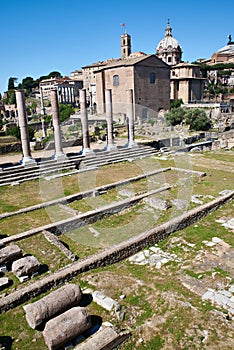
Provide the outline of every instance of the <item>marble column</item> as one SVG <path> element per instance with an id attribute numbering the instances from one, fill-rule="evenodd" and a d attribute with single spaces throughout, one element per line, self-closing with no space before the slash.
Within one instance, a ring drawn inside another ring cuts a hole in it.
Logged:
<path id="1" fill-rule="evenodd" d="M 62 160 L 66 158 L 65 154 L 63 153 L 62 146 L 62 142 L 60 124 L 59 109 L 58 102 L 58 98 L 57 89 L 53 89 L 52 88 L 50 97 L 51 97 L 52 117 L 54 131 L 54 135 L 55 151 L 54 158 L 57 160 Z"/>
<path id="2" fill-rule="evenodd" d="M 127 105 L 127 109 L 128 127 L 128 145 L 126 145 L 130 148 L 137 145 L 134 140 L 134 121 L 133 102 L 133 90 L 131 89 L 127 90 L 126 91 Z"/>
<path id="3" fill-rule="evenodd" d="M 105 99 L 106 111 L 107 129 L 107 145 L 106 149 L 109 151 L 118 148 L 114 145 L 113 130 L 113 122 L 112 103 L 112 94 L 111 89 L 106 89 L 105 92 Z"/>
<path id="4" fill-rule="evenodd" d="M 18 112 L 18 121 L 20 130 L 22 149 L 22 154 L 23 152 L 22 159 L 22 164 L 25 166 L 32 166 L 36 165 L 36 161 L 32 158 L 30 148 L 30 144 L 29 137 L 27 120 L 25 103 L 24 92 L 23 90 L 17 90 L 15 91 L 16 97 L 16 101 Z"/>
<path id="5" fill-rule="evenodd" d="M 87 154 L 93 152 L 90 148 L 89 132 L 88 127 L 88 117 L 86 105 L 86 91 L 85 89 L 81 89 L 82 90 L 79 90 L 80 109 L 81 116 L 82 132 L 83 141 L 83 145 L 82 154 Z"/>

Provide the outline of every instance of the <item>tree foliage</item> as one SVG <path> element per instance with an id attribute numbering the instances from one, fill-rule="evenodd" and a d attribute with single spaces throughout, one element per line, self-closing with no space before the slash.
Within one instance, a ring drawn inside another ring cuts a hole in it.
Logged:
<path id="1" fill-rule="evenodd" d="M 15 83 L 17 80 L 18 79 L 14 77 L 10 77 L 8 81 L 8 92 L 10 90 L 14 90 L 15 88 Z"/>
<path id="2" fill-rule="evenodd" d="M 184 119 L 185 111 L 183 108 L 179 107 L 175 108 L 172 108 L 171 111 L 170 111 L 165 114 L 165 118 L 168 125 L 169 124 L 173 126 L 180 124 L 183 120 Z"/>
<path id="3" fill-rule="evenodd" d="M 204 131 L 208 130 L 211 126 L 211 123 L 204 110 L 199 108 L 189 109 L 187 111 L 180 107 L 176 108 L 174 108 L 169 112 L 165 114 L 165 118 L 167 123 L 173 126 L 183 123 L 182 122 L 189 126 L 190 131 L 191 130 L 198 131 Z"/>
<path id="4" fill-rule="evenodd" d="M 70 115 L 75 113 L 75 111 L 71 104 L 59 104 L 60 121 L 63 122 L 68 119 L 69 119 Z"/>
<path id="5" fill-rule="evenodd" d="M 10 128 L 7 128 L 6 131 L 6 135 L 10 135 L 16 137 L 17 139 L 21 139 L 20 129 L 19 126 L 14 126 Z M 33 128 L 34 127 L 28 126 L 28 128 L 29 140 L 32 141 L 34 137 L 35 131 Z"/>
<path id="6" fill-rule="evenodd" d="M 193 108 L 195 109 L 188 109 L 190 110 L 186 111 L 185 118 L 185 122 L 188 126 L 189 125 L 190 130 L 199 131 L 205 131 L 210 129 L 211 127 L 211 123 L 204 110 L 197 108 Z"/>

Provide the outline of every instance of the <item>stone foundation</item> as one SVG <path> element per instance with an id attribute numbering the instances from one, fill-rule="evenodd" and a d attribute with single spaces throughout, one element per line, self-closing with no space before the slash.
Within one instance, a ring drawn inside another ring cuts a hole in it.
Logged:
<path id="1" fill-rule="evenodd" d="M 201 219 L 217 209 L 225 203 L 234 197 L 234 191 L 233 191 L 223 196 L 219 197 L 212 201 L 191 210 L 169 221 L 130 239 L 109 248 L 94 255 L 72 264 L 48 276 L 41 280 L 35 282 L 30 285 L 8 295 L 0 300 L 0 312 L 4 312 L 21 304 L 34 297 L 70 280 L 75 276 L 81 273 L 95 268 L 102 267 L 118 262 L 127 258 L 143 249 L 161 241 L 169 237 L 172 233 L 185 228 Z"/>

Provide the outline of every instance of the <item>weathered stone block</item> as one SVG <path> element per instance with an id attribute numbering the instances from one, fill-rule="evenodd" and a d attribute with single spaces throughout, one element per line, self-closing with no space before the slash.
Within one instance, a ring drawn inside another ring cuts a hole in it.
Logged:
<path id="1" fill-rule="evenodd" d="M 43 332 L 44 339 L 46 344 L 50 350 L 54 350 L 68 342 L 90 328 L 91 328 L 91 319 L 86 309 L 82 307 L 74 307 L 69 310 L 47 322 L 45 328 Z"/>
<path id="2" fill-rule="evenodd" d="M 16 260 L 12 263 L 12 272 L 18 277 L 29 275 L 39 270 L 40 266 L 40 264 L 36 257 L 32 256 L 27 256 L 20 259 Z"/>
<path id="3" fill-rule="evenodd" d="M 82 295 L 81 289 L 78 285 L 72 284 L 68 284 L 52 292 L 48 295 L 33 303 L 25 305 L 24 309 L 26 313 L 26 319 L 30 327 L 34 329 L 47 321 L 58 314 L 63 312 L 69 308 L 78 304 L 81 299 Z"/>
<path id="4" fill-rule="evenodd" d="M 0 278 L 0 290 L 4 289 L 5 288 L 9 285 L 9 278 L 5 277 L 1 277 L 3 278 Z"/>
<path id="5" fill-rule="evenodd" d="M 120 305 L 116 302 L 116 301 L 109 297 L 103 294 L 103 293 L 99 291 L 95 291 L 92 293 L 93 299 L 93 301 L 97 303 L 100 306 L 109 311 L 110 311 Z"/>
<path id="6" fill-rule="evenodd" d="M 0 250 L 0 265 L 3 265 L 8 263 L 14 260 L 19 259 L 22 255 L 22 251 L 19 246 L 18 246 L 14 244 L 7 246 L 1 249 Z"/>

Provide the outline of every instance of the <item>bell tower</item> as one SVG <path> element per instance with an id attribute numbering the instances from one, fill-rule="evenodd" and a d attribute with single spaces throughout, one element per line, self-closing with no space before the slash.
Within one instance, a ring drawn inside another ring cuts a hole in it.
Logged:
<path id="1" fill-rule="evenodd" d="M 131 52 L 131 36 L 125 32 L 123 32 L 125 33 L 121 35 L 121 58 L 124 59 L 130 56 Z"/>

